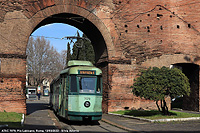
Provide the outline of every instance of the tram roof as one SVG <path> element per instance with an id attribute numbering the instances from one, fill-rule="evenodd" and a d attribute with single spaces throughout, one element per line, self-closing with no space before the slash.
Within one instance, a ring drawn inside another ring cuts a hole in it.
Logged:
<path id="1" fill-rule="evenodd" d="M 73 67 L 62 70 L 60 74 L 61 74 L 61 75 L 66 73 L 70 75 L 71 74 L 79 74 L 80 71 L 83 71 L 92 72 L 92 71 L 96 73 L 91 75 L 101 75 L 102 73 L 101 69 L 98 68 L 94 66 L 75 66 Z"/>
<path id="2" fill-rule="evenodd" d="M 67 67 L 78 66 L 95 66 L 89 61 L 75 60 L 71 60 L 69 61 L 68 62 Z"/>
<path id="3" fill-rule="evenodd" d="M 101 69 L 100 69 L 96 67 L 89 61 L 73 60 L 72 60 L 68 62 L 68 65 L 66 69 L 62 70 L 60 74 L 66 74 L 64 73 L 73 74 L 79 74 L 80 69 L 81 70 L 90 71 L 95 71 L 95 75 L 101 75 L 102 73 Z"/>
<path id="4" fill-rule="evenodd" d="M 86 71 L 95 71 L 95 75 L 101 75 L 102 73 L 101 69 L 100 69 L 96 67 L 89 61 L 82 61 L 72 60 L 68 62 L 68 64 L 67 68 L 61 71 L 59 76 L 52 81 L 51 84 L 57 81 L 60 77 L 60 75 L 65 74 L 70 74 L 68 75 L 73 74 L 79 74 L 79 73 L 81 70 Z"/>

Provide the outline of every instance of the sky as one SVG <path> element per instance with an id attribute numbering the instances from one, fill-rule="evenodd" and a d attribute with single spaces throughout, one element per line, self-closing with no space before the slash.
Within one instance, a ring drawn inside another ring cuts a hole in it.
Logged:
<path id="1" fill-rule="evenodd" d="M 50 45 L 57 49 L 58 52 L 62 52 L 60 51 L 65 50 L 67 49 L 67 44 L 69 40 L 65 39 L 61 39 L 61 38 L 69 36 L 76 36 L 77 34 L 77 29 L 79 32 L 81 36 L 83 33 L 81 31 L 74 27 L 67 24 L 57 23 L 52 23 L 54 24 L 49 24 L 41 27 L 39 28 L 30 35 L 35 38 L 38 36 L 44 36 L 45 38 L 46 39 L 50 41 Z M 72 49 L 72 46 L 71 47 Z"/>

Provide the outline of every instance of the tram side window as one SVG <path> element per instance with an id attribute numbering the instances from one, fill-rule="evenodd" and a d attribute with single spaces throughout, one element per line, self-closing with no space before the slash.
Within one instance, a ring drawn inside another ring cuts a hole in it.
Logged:
<path id="1" fill-rule="evenodd" d="M 76 77 L 77 76 L 73 75 L 71 77 L 71 87 L 70 88 L 71 92 L 77 92 L 77 84 Z"/>
<path id="2" fill-rule="evenodd" d="M 97 79 L 97 88 L 96 92 L 98 93 L 102 93 L 101 92 L 102 84 L 101 86 L 102 80 L 101 82 L 102 78 L 99 76 Z"/>

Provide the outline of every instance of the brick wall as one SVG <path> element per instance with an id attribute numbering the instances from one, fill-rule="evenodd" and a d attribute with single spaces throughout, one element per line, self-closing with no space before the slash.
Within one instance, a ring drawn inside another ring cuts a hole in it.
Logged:
<path id="1" fill-rule="evenodd" d="M 26 108 L 25 97 L 24 88 L 24 84 L 22 80 L 23 79 L 15 78 L 1 78 L 0 76 L 0 95 L 1 93 L 0 102 L 0 110 L 1 112 L 5 110 L 5 111 L 10 112 L 15 112 L 22 113 L 26 114 Z"/>
<path id="2" fill-rule="evenodd" d="M 11 56 L 7 58 L 4 57 L 0 58 L 1 59 L 0 79 L 0 111 L 15 112 L 22 113 L 26 114 L 26 105 L 25 100 L 26 102 L 25 91 L 25 80 L 26 82 L 25 76 L 26 68 L 25 66 L 26 60 L 22 58 L 18 58 Z"/>
<path id="3" fill-rule="evenodd" d="M 153 101 L 147 101 L 136 97 L 132 95 L 130 87 L 139 70 L 151 66 L 170 66 L 171 64 L 186 63 L 200 64 L 200 38 L 199 34 L 200 28 L 199 20 L 200 22 L 199 8 L 200 4 L 198 0 L 193 1 L 167 0 L 159 1 L 161 0 L 111 0 L 113 1 L 105 0 L 104 1 L 98 0 L 42 0 L 21 0 L 19 1 L 13 0 L 5 1 L 0 1 L 0 58 L 2 58 L 1 69 L 1 78 L 9 80 L 15 79 L 18 83 L 23 85 L 20 89 L 24 89 L 25 69 L 25 55 L 26 47 L 30 34 L 39 27 L 50 22 L 50 19 L 43 21 L 47 18 L 56 14 L 65 13 L 82 16 L 85 20 L 86 24 L 92 24 L 84 27 L 85 23 L 81 25 L 75 21 L 71 24 L 78 27 L 84 31 L 94 42 L 98 40 L 98 43 L 94 43 L 98 57 L 97 63 L 102 57 L 107 59 L 99 62 L 104 74 L 105 97 L 104 100 L 105 110 L 109 111 L 122 109 L 125 107 L 134 108 L 138 108 L 142 107 L 146 109 L 153 107 Z M 16 84 L 14 88 L 20 88 Z M 22 107 L 22 112 L 26 109 Z M 6 89 L 6 83 L 3 89 Z M 53 22 L 58 21 L 54 19 Z M 16 99 L 20 97 L 16 96 Z"/>

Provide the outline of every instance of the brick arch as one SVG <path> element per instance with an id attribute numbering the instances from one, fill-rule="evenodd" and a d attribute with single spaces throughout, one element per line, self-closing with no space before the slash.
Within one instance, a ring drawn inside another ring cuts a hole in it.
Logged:
<path id="1" fill-rule="evenodd" d="M 199 76 L 200 78 L 199 73 L 199 65 L 198 65 L 194 63 L 175 63 L 177 64 L 172 64 L 173 67 L 176 67 L 182 70 L 183 73 L 188 77 L 190 84 L 190 95 L 188 96 L 183 96 L 183 102 L 182 109 L 187 110 L 198 111 L 200 110 L 199 105 L 200 107 L 199 98 Z"/>
<path id="2" fill-rule="evenodd" d="M 183 104 L 179 106 L 184 110 L 196 111 L 200 111 L 200 104 L 199 99 L 200 95 L 199 90 L 200 85 L 199 82 L 200 81 L 199 78 L 200 77 L 199 70 L 200 70 L 198 58 L 196 57 L 191 56 L 187 55 L 182 56 L 181 58 L 174 57 L 170 59 L 172 64 L 171 63 L 170 67 L 176 67 L 182 70 L 183 73 L 188 77 L 190 85 L 190 94 L 188 97 L 187 95 L 183 96 L 182 103 Z M 175 61 L 174 58 L 177 58 Z"/>
<path id="3" fill-rule="evenodd" d="M 64 5 L 56 5 L 39 11 L 31 17 L 29 21 L 28 22 L 31 27 L 28 34 L 30 35 L 31 33 L 41 26 L 51 23 L 55 23 L 56 22 L 69 24 L 76 27 L 85 33 L 92 43 L 94 48 L 95 54 L 96 65 L 103 70 L 103 75 L 104 93 L 103 100 L 103 111 L 106 112 L 108 111 L 108 101 L 106 98 L 108 97 L 109 85 L 109 78 L 108 74 L 109 68 L 110 67 L 108 63 L 116 55 L 115 53 L 115 49 L 111 35 L 112 34 L 110 31 L 102 21 L 101 18 L 98 17 L 89 11 L 84 8 L 77 6 L 66 4 Z M 68 18 L 68 20 L 66 21 L 61 18 L 64 18 Z M 73 18 L 78 18 L 77 20 L 73 20 Z M 60 18 L 62 19 L 60 20 L 57 19 Z"/>
<path id="4" fill-rule="evenodd" d="M 32 25 L 31 29 L 29 34 L 30 34 L 35 30 L 41 26 L 51 23 L 57 23 L 55 22 L 69 24 L 76 27 L 84 32 L 90 39 L 94 45 L 95 52 L 96 54 L 96 62 L 101 62 L 101 58 L 108 58 L 115 53 L 113 53 L 114 49 L 112 38 L 111 40 L 111 34 L 105 25 L 100 18 L 99 18 L 88 10 L 84 8 L 77 6 L 66 4 L 64 5 L 56 5 L 39 11 L 31 17 L 29 21 L 29 25 Z M 64 20 L 61 18 L 68 18 L 68 20 Z M 62 19 L 58 20 L 58 18 L 59 17 Z M 97 36 L 93 35 L 97 34 Z M 83 19 L 85 20 L 80 20 Z"/>

